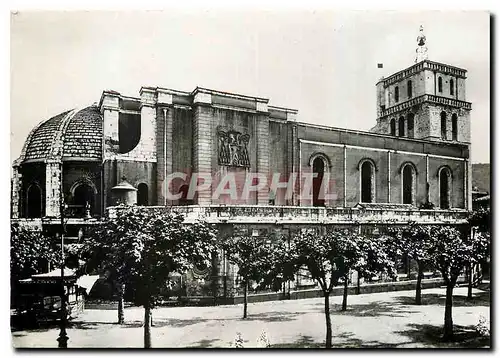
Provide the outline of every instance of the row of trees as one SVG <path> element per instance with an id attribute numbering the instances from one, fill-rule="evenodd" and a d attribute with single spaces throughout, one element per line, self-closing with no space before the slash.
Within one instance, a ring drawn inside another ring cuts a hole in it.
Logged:
<path id="1" fill-rule="evenodd" d="M 239 235 L 217 239 L 216 228 L 202 222 L 186 225 L 182 216 L 159 209 L 132 207 L 121 207 L 114 217 L 108 219 L 85 239 L 78 256 L 85 263 L 79 269 L 80 274 L 99 272 L 120 285 L 121 297 L 118 308 L 118 322 L 123 323 L 123 295 L 126 285 L 133 287 L 136 293 L 138 303 L 144 306 L 144 347 L 151 347 L 151 313 L 171 273 L 183 273 L 194 266 L 209 266 L 217 250 L 223 248 L 229 261 L 236 265 L 244 292 L 243 318 L 248 317 L 248 288 L 251 281 L 263 286 L 281 287 L 282 283 L 294 279 L 297 272 L 305 268 L 322 289 L 325 303 L 326 347 L 332 346 L 332 334 L 329 297 L 334 287 L 340 284 L 344 287 L 342 309 L 347 309 L 348 278 L 351 271 L 358 271 L 358 277 L 369 279 L 383 271 L 390 277 L 396 277 L 396 259 L 404 254 L 412 258 L 418 265 L 416 303 L 421 304 L 421 281 L 424 270 L 433 268 L 440 271 L 447 287 L 445 315 L 444 338 L 449 340 L 454 332 L 451 314 L 453 288 L 464 267 L 480 261 L 488 254 L 488 236 L 483 234 L 472 235 L 449 226 L 427 226 L 413 225 L 389 230 L 380 236 L 362 235 L 356 230 L 319 228 L 298 231 L 289 237 L 280 237 L 275 233 L 262 237 Z M 24 241 L 16 227 L 17 233 L 13 242 L 24 251 L 14 257 L 25 262 L 36 253 L 26 253 L 29 248 L 22 245 Z M 489 216 L 489 212 L 487 216 L 471 217 L 471 224 L 488 233 L 489 225 L 483 223 Z M 18 272 L 25 264 L 14 266 L 11 251 L 11 268 Z"/>
<path id="2" fill-rule="evenodd" d="M 247 236 L 234 237 L 223 244 L 230 261 L 238 266 L 244 289 L 244 310 L 243 317 L 247 318 L 247 287 L 250 280 L 260 284 L 267 284 L 275 280 L 293 280 L 298 270 L 305 267 L 323 291 L 326 323 L 326 348 L 332 347 L 332 334 L 329 297 L 334 287 L 343 284 L 342 310 L 346 310 L 347 302 L 349 273 L 357 270 L 358 276 L 369 280 L 382 272 L 392 278 L 396 278 L 396 263 L 398 258 L 406 255 L 414 260 L 418 267 L 415 303 L 421 304 L 421 289 L 424 270 L 435 270 L 439 271 L 446 285 L 446 300 L 443 339 L 450 340 L 453 335 L 452 306 L 453 290 L 464 269 L 480 262 L 489 254 L 489 235 L 485 234 L 471 235 L 455 227 L 442 225 L 436 226 L 411 224 L 407 226 L 388 230 L 385 234 L 378 236 L 360 235 L 357 230 L 319 229 L 298 232 L 289 242 L 271 236 L 263 243 L 262 238 Z"/>

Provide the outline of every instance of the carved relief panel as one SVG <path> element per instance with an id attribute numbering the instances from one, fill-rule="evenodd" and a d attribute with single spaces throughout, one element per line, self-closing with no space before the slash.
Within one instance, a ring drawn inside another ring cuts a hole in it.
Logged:
<path id="1" fill-rule="evenodd" d="M 218 139 L 218 161 L 219 165 L 227 166 L 246 167 L 246 168 L 250 167 L 250 162 L 248 152 L 248 146 L 250 135 L 241 133 L 233 130 L 229 131 L 226 131 L 219 129 L 217 133 Z"/>

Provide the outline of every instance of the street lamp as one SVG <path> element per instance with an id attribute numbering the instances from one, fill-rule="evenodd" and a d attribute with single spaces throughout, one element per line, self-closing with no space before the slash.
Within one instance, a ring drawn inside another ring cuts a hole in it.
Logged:
<path id="1" fill-rule="evenodd" d="M 63 199 L 62 189 L 60 195 L 60 208 L 61 230 L 61 297 L 61 310 L 60 331 L 59 336 L 57 339 L 59 348 L 67 348 L 67 342 L 69 338 L 66 331 L 67 320 L 66 309 L 66 300 L 64 278 L 64 270 L 65 266 L 64 253 L 64 236 L 65 232 L 64 213 L 66 206 Z"/>

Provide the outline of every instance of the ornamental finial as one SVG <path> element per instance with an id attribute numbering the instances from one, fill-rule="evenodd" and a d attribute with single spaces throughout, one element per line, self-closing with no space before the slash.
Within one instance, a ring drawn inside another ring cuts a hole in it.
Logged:
<path id="1" fill-rule="evenodd" d="M 426 37 L 423 31 L 423 27 L 421 24 L 419 28 L 420 32 L 417 38 L 417 44 L 418 46 L 416 50 L 416 54 L 415 63 L 422 62 L 420 61 L 427 60 L 428 56 L 426 44 Z"/>

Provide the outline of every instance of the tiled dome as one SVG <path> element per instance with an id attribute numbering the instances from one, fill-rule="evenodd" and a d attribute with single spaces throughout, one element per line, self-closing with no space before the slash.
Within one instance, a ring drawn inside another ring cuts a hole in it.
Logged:
<path id="1" fill-rule="evenodd" d="M 60 114 L 40 124 L 29 136 L 25 145 L 26 150 L 23 161 L 42 161 L 46 159 L 54 159 L 53 156 L 60 156 L 60 150 L 62 147 L 62 160 L 102 160 L 103 119 L 96 105 L 94 105 L 78 111 L 68 111 Z"/>

